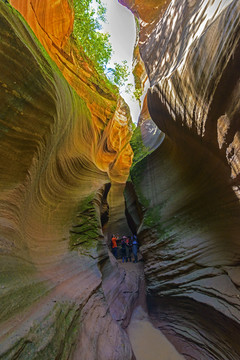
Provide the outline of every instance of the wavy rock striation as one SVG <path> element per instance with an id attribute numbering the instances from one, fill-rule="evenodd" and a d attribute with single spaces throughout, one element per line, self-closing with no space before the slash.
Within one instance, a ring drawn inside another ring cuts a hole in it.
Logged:
<path id="1" fill-rule="evenodd" d="M 111 181 L 121 184 L 127 179 L 132 157 L 129 141 L 131 134 L 130 118 L 128 108 L 121 98 L 111 92 L 105 80 L 100 78 L 83 57 L 70 48 L 68 37 L 71 31 L 72 13 L 67 2 L 53 1 L 49 3 L 41 1 L 21 2 L 11 1 L 24 15 L 45 48 L 40 43 L 20 14 L 8 4 L 0 2 L 0 62 L 1 66 L 0 85 L 1 106 L 0 115 L 0 185 L 1 189 L 0 200 L 0 309 L 0 359 L 87 359 L 133 359 L 132 349 L 127 336 L 121 325 L 112 316 L 108 299 L 104 292 L 102 262 L 114 273 L 118 270 L 109 264 L 108 249 L 102 235 L 101 221 L 106 205 L 102 206 L 105 184 Z M 126 297 L 123 301 L 125 318 L 131 310 Z M 128 283 L 127 288 L 131 293 L 131 287 Z M 136 285 L 132 291 L 136 294 Z M 121 287 L 124 291 L 124 280 Z"/>
<path id="2" fill-rule="evenodd" d="M 67 81 L 85 102 L 91 113 L 94 133 L 94 139 L 91 150 L 96 165 L 105 172 L 108 172 L 111 179 L 117 182 L 124 183 L 127 178 L 131 162 L 132 151 L 129 142 L 131 135 L 129 131 L 129 125 L 130 119 L 129 110 L 122 98 L 118 97 L 116 90 L 107 80 L 100 77 L 94 69 L 94 67 L 81 49 L 77 48 L 74 40 L 71 35 L 73 28 L 74 14 L 68 0 L 59 1 L 55 0 L 50 3 L 46 0 L 28 0 L 24 2 L 17 0 L 11 0 L 11 4 L 20 12 L 31 27 L 38 39 L 42 44 L 56 64 Z"/>
<path id="3" fill-rule="evenodd" d="M 106 79 L 100 78 L 82 51 L 77 49 L 72 38 L 73 12 L 68 1 L 11 0 L 11 4 L 22 14 L 0 1 L 1 64 L 0 89 L 2 104 L 0 114 L 0 169 L 1 173 L 0 216 L 0 308 L 0 359 L 80 359 L 129 360 L 134 358 L 128 337 L 124 329 L 128 325 L 131 312 L 143 284 L 139 273 L 128 273 L 117 265 L 104 240 L 102 228 L 109 221 L 109 231 L 115 232 L 114 223 L 124 231 L 128 230 L 119 189 L 123 190 L 132 160 L 130 115 L 126 105 Z M 148 74 L 150 85 L 140 119 L 143 144 L 134 138 L 143 153 L 136 156 L 131 172 L 132 181 L 126 189 L 128 223 L 133 232 L 138 231 L 145 267 L 149 310 L 154 322 L 173 342 L 186 359 L 238 359 L 240 355 L 238 336 L 240 328 L 239 166 L 239 44 L 240 6 L 238 0 L 185 0 L 163 1 L 121 0 L 139 19 L 140 28 L 138 49 L 143 62 L 135 67 L 141 88 Z M 109 197 L 110 210 L 106 201 L 110 181 L 112 185 Z"/>
<path id="4" fill-rule="evenodd" d="M 140 37 L 139 48 L 150 82 L 148 94 L 148 109 L 153 120 L 166 135 L 162 145 L 133 166 L 131 173 L 134 189 L 127 187 L 126 196 L 131 220 L 138 232 L 145 264 L 149 310 L 155 322 L 174 342 L 186 359 L 238 359 L 240 355 L 238 336 L 240 328 L 240 312 L 239 265 L 240 257 L 239 234 L 240 230 L 239 181 L 239 107 L 240 15 L 239 1 L 175 1 L 171 2 L 167 8 L 157 9 L 149 21 L 144 18 L 145 3 L 141 1 L 123 1 L 140 19 Z"/>

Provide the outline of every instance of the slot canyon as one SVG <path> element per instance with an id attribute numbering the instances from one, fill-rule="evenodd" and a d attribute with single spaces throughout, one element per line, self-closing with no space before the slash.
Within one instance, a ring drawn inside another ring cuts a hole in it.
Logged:
<path id="1" fill-rule="evenodd" d="M 0 359 L 7 360 L 172 360 L 176 359 L 199 360 L 240 360 L 240 80 L 240 0 L 119 0 L 120 4 L 131 11 L 136 21 L 137 37 L 133 55 L 133 72 L 138 89 L 143 93 L 137 128 L 133 124 L 128 106 L 117 90 L 95 67 L 93 62 L 73 40 L 74 9 L 72 0 L 0 0 L 0 239 Z M 111 249 L 111 234 L 136 234 L 139 242 L 140 261 L 136 264 L 123 264 L 113 256 Z M 164 343 L 152 356 L 139 357 L 133 342 L 134 333 L 140 331 L 141 320 L 147 328 L 139 346 L 145 347 L 148 335 L 153 343 L 160 333 L 172 346 L 174 355 L 164 355 Z"/>

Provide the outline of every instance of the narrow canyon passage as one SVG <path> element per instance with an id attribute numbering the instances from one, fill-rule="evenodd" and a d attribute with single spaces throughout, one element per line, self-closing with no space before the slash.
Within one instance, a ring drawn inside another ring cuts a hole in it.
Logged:
<path id="1" fill-rule="evenodd" d="M 141 253 L 141 246 L 138 255 L 138 263 L 133 263 L 134 257 L 131 253 L 131 260 L 122 262 L 120 239 L 118 244 L 117 260 L 112 255 L 110 261 L 101 266 L 101 270 L 103 274 L 103 290 L 110 307 L 110 313 L 115 320 L 120 323 L 128 335 L 136 360 L 167 359 L 173 360 L 184 359 L 176 350 L 169 340 L 163 334 L 156 326 L 155 328 L 148 315 L 145 278 L 144 273 L 144 262 Z M 102 201 L 103 204 L 102 209 L 104 219 L 108 219 L 104 222 L 103 230 L 105 234 L 105 239 L 111 253 L 111 235 L 109 239 L 109 234 L 117 233 L 121 239 L 123 235 L 131 236 L 136 233 L 136 226 L 126 207 L 126 201 L 124 196 L 125 184 L 108 184 L 105 188 Z M 137 196 L 132 188 L 132 194 L 135 198 L 135 212 L 137 212 L 137 206 L 136 204 Z M 139 207 L 138 220 L 144 215 Z M 105 211 L 107 208 L 107 217 Z M 109 270 L 112 267 L 114 271 Z M 131 182 L 127 187 L 131 186 Z M 116 295 L 116 287 L 118 290 Z"/>
<path id="2" fill-rule="evenodd" d="M 59 0 L 0 0 L 0 292 L 0 360 L 7 360 L 218 360 L 240 360 L 240 304 L 240 121 L 240 0 L 118 0 L 135 18 L 136 34 L 132 70 L 135 84 L 128 88 L 140 109 L 139 118 L 132 121 L 130 109 L 121 95 L 121 81 L 128 75 L 124 65 L 103 63 L 111 52 L 108 35 L 101 32 L 100 18 L 104 18 L 106 9 L 101 1 Z M 121 258 L 115 259 L 111 251 L 111 236 L 116 233 L 120 236 L 137 234 L 141 254 L 137 263 L 122 263 Z"/>
<path id="3" fill-rule="evenodd" d="M 146 296 L 146 289 L 144 273 L 144 263 L 141 254 L 141 247 L 138 256 L 138 263 L 133 263 L 133 254 L 131 254 L 131 261 L 122 263 L 121 248 L 118 248 L 118 259 L 111 258 L 112 264 L 116 263 L 117 273 L 111 280 L 104 278 L 103 285 L 103 289 L 109 300 L 110 308 L 111 313 L 114 319 L 121 322 L 129 337 L 130 341 L 136 360 L 152 360 L 160 359 L 179 360 L 184 359 L 176 350 L 169 340 L 165 337 L 161 331 L 154 327 L 148 315 Z M 114 188 L 109 197 L 114 208 L 118 207 L 118 211 L 111 211 L 111 207 L 109 207 L 109 213 L 111 214 L 109 218 L 111 230 L 116 234 L 116 229 L 121 235 L 126 234 L 129 236 L 131 229 L 127 228 L 125 222 L 132 224 L 132 220 L 126 211 L 126 220 L 124 221 L 124 211 L 125 201 L 122 192 Z M 118 289 L 117 300 L 115 299 L 113 294 L 109 294 L 116 285 Z M 117 202 L 114 196 L 114 191 L 117 191 L 118 197 Z M 118 315 L 122 313 L 125 317 L 125 320 Z M 108 224 L 105 224 L 106 230 L 108 234 Z M 111 244 L 109 248 L 111 252 Z M 122 199 L 119 197 L 122 194 Z"/>

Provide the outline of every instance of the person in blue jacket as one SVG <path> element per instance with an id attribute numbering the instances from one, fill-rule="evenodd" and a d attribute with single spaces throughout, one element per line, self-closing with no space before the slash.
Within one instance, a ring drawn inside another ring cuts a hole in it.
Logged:
<path id="1" fill-rule="evenodd" d="M 137 254 L 138 250 L 138 243 L 136 235 L 134 235 L 133 238 L 132 246 L 132 250 L 134 257 L 134 263 L 137 263 L 138 262 L 138 258 Z"/>

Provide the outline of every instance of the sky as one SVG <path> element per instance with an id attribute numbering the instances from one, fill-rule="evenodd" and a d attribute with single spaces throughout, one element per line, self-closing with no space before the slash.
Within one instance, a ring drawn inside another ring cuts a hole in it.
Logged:
<path id="1" fill-rule="evenodd" d="M 102 3 L 106 6 L 107 10 L 106 17 L 106 23 L 104 23 L 102 31 L 110 33 L 110 41 L 112 45 L 113 51 L 112 58 L 108 66 L 111 67 L 113 66 L 115 62 L 121 63 L 122 61 L 127 60 L 128 66 L 131 74 L 128 83 L 133 83 L 133 91 L 134 89 L 134 79 L 132 73 L 132 61 L 133 53 L 136 37 L 136 33 L 135 22 L 133 14 L 125 7 L 119 4 L 117 0 L 102 0 Z M 132 117 L 133 122 L 137 123 L 140 110 L 138 101 L 132 99 L 131 95 L 124 92 L 124 90 L 120 89 L 120 94 L 125 100 L 129 106 Z"/>

